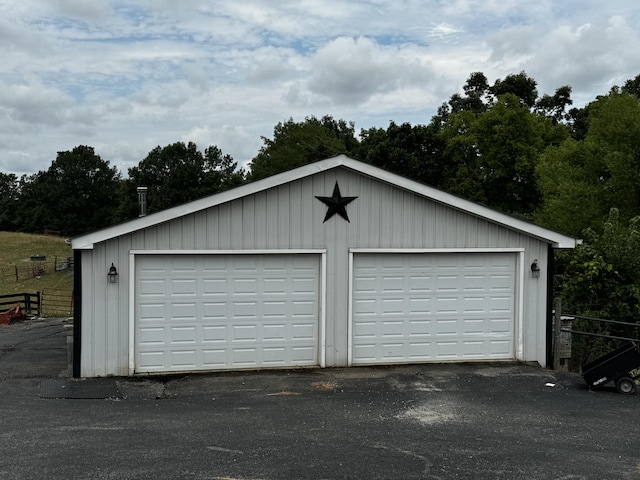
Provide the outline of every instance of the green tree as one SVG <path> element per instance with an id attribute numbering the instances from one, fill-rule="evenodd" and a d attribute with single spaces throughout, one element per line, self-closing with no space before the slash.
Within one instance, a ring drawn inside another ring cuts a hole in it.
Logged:
<path id="1" fill-rule="evenodd" d="M 18 226 L 20 222 L 16 216 L 19 203 L 19 184 L 17 176 L 13 174 L 0 173 L 0 230 L 5 231 L 14 231 Z"/>
<path id="2" fill-rule="evenodd" d="M 539 156 L 548 145 L 558 144 L 568 136 L 564 126 L 555 126 L 549 118 L 532 112 L 515 94 L 503 94 L 485 112 L 477 113 L 466 111 L 451 114 L 442 126 L 441 134 L 446 144 L 445 153 L 448 175 L 444 187 L 447 191 L 507 212 L 528 216 L 537 208 L 541 200 L 535 176 L 535 169 Z"/>
<path id="3" fill-rule="evenodd" d="M 567 111 L 568 106 L 573 104 L 571 97 L 571 87 L 567 86 L 562 86 L 556 90 L 555 94 L 552 96 L 545 94 L 536 102 L 536 111 L 542 113 L 553 120 L 556 124 L 570 119 L 570 115 Z"/>
<path id="4" fill-rule="evenodd" d="M 595 179 L 600 178 L 605 173 L 596 155 L 582 142 L 570 139 L 559 146 L 548 149 L 541 157 L 537 167 L 538 185 L 542 195 L 542 202 L 534 216 L 536 222 L 552 229 L 576 236 L 580 236 L 586 227 L 597 229 L 603 224 L 603 213 L 606 209 L 606 201 L 598 194 L 599 188 L 598 183 Z"/>
<path id="5" fill-rule="evenodd" d="M 607 219 L 599 228 L 600 234 L 590 228 L 583 231 L 584 241 L 571 252 L 561 252 L 558 256 L 559 273 L 556 277 L 557 295 L 563 299 L 563 312 L 594 318 L 600 318 L 637 324 L 640 313 L 640 216 L 636 216 L 626 223 L 621 222 L 618 209 L 611 209 Z M 615 346 L 610 340 L 576 335 L 573 339 L 572 353 L 574 369 L 608 352 Z M 606 335 L 636 338 L 640 333 L 640 327 L 631 327 L 580 319 L 575 321 L 573 326 L 575 330 Z"/>
<path id="6" fill-rule="evenodd" d="M 492 87 L 489 89 L 496 99 L 501 96 L 507 94 L 512 94 L 519 98 L 522 105 L 529 108 L 533 108 L 536 103 L 538 97 L 537 82 L 529 76 L 523 71 L 518 74 L 511 74 L 506 76 L 504 80 L 497 79 Z"/>
<path id="7" fill-rule="evenodd" d="M 627 80 L 622 88 L 622 90 L 639 98 L 640 98 L 640 75 L 638 75 L 633 79 Z"/>
<path id="8" fill-rule="evenodd" d="M 244 172 L 238 169 L 231 156 L 225 154 L 216 146 L 211 146 L 200 152 L 194 142 L 179 142 L 162 147 L 156 147 L 136 166 L 128 170 L 129 177 L 121 183 L 119 192 L 120 204 L 115 216 L 118 221 L 126 220 L 137 216 L 139 212 L 136 190 L 138 186 L 146 186 L 148 190 L 148 213 L 156 212 L 240 185 L 244 180 Z"/>
<path id="9" fill-rule="evenodd" d="M 452 95 L 448 103 L 451 112 L 470 111 L 476 113 L 481 113 L 487 109 L 493 98 L 486 76 L 481 72 L 472 72 L 468 78 L 463 88 L 465 95 L 463 96 L 457 93 Z M 444 108 L 447 109 L 446 103 Z"/>
<path id="10" fill-rule="evenodd" d="M 355 136 L 355 128 L 353 123 L 348 123 L 343 120 L 335 120 L 330 116 L 325 116 L 320 119 L 312 116 L 307 118 L 302 122 L 295 122 L 291 119 L 277 124 L 274 129 L 273 140 L 262 136 L 263 144 L 259 152 L 251 161 L 248 179 L 253 181 L 324 159 L 340 154 L 352 155 L 357 149 L 358 141 Z"/>
<path id="11" fill-rule="evenodd" d="M 567 139 L 562 145 L 548 150 L 542 157 L 537 168 L 540 188 L 544 199 L 536 217 L 537 221 L 549 227 L 561 230 L 574 235 L 579 235 L 583 229 L 588 227 L 598 231 L 606 219 L 611 208 L 618 208 L 622 221 L 627 221 L 640 212 L 640 99 L 623 91 L 600 98 L 588 106 L 587 131 L 583 140 Z"/>
<path id="12" fill-rule="evenodd" d="M 32 232 L 41 232 L 46 229 L 61 231 L 64 235 L 75 235 L 102 228 L 111 224 L 112 216 L 116 206 L 116 194 L 120 176 L 118 171 L 94 152 L 94 148 L 87 146 L 77 146 L 73 150 L 60 152 L 47 171 L 41 171 L 29 177 L 23 176 L 20 181 L 20 199 L 18 214 L 21 220 L 21 230 Z"/>
<path id="13" fill-rule="evenodd" d="M 589 126 L 589 116 L 592 109 L 598 105 L 598 101 L 604 96 L 598 96 L 594 101 L 584 107 L 571 109 L 565 116 L 566 119 L 571 129 L 571 137 L 577 140 L 585 140 Z M 609 92 L 609 96 L 616 95 L 623 93 L 630 94 L 640 99 L 640 74 L 633 79 L 627 80 L 622 87 L 617 86 L 613 86 Z"/>
<path id="14" fill-rule="evenodd" d="M 619 210 L 612 208 L 604 224 L 600 226 L 601 234 L 590 228 L 583 231 L 584 239 L 582 244 L 578 245 L 566 264 L 561 284 L 566 310 L 575 313 L 635 323 L 640 315 L 640 216 L 634 217 L 625 224 L 620 219 Z"/>
<path id="15" fill-rule="evenodd" d="M 503 79 L 497 79 L 491 87 L 485 75 L 481 72 L 474 72 L 468 78 L 463 88 L 464 95 L 456 93 L 451 96 L 449 101 L 441 106 L 433 120 L 440 121 L 446 121 L 449 114 L 465 111 L 479 114 L 486 111 L 499 100 L 501 96 L 509 94 L 514 95 L 518 98 L 522 106 L 551 118 L 556 124 L 571 119 L 570 114 L 565 110 L 572 104 L 571 95 L 572 88 L 568 86 L 559 87 L 553 96 L 546 94 L 538 98 L 537 82 L 524 72 L 508 75 Z"/>
<path id="16" fill-rule="evenodd" d="M 438 187 L 443 183 L 443 179 L 446 173 L 443 168 L 442 155 L 445 145 L 434 125 L 421 125 L 411 126 L 408 122 L 401 125 L 391 122 L 387 130 L 375 128 L 360 131 L 360 145 L 357 156 L 363 161 L 412 179 Z"/>

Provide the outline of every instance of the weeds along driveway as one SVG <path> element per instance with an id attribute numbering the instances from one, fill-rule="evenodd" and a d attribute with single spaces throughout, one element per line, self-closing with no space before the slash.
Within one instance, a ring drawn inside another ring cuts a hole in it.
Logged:
<path id="1" fill-rule="evenodd" d="M 220 374 L 101 380 L 111 382 L 119 394 L 100 400 L 41 399 L 42 377 L 4 378 L 0 383 L 2 405 L 0 478 L 123 478 L 246 479 L 561 479 L 640 479 L 639 441 L 637 437 L 640 396 L 623 396 L 610 389 L 590 393 L 579 375 L 555 372 L 528 365 L 506 364 L 457 364 Z M 89 386 L 96 380 L 82 380 Z"/>

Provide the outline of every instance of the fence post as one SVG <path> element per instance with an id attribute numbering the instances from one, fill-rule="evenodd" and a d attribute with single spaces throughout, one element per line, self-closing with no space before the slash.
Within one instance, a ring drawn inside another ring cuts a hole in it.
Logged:
<path id="1" fill-rule="evenodd" d="M 19 281 L 18 267 L 14 265 L 15 270 L 15 274 L 16 282 L 20 282 Z"/>
<path id="2" fill-rule="evenodd" d="M 553 318 L 554 324 L 553 347 L 553 366 L 554 370 L 559 370 L 561 366 L 560 363 L 560 349 L 561 321 L 561 316 L 562 302 L 561 298 L 555 298 L 554 301 L 554 314 Z"/>

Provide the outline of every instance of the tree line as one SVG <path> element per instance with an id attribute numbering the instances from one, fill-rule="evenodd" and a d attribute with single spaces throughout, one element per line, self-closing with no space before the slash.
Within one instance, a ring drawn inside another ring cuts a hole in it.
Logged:
<path id="1" fill-rule="evenodd" d="M 200 150 L 196 144 L 180 142 L 153 149 L 137 166 L 128 169 L 126 177 L 85 144 L 57 154 L 48 170 L 19 178 L 12 174 L 0 173 L 0 230 L 41 233 L 48 228 L 72 237 L 138 216 L 136 186 L 148 186 L 148 213 L 152 213 L 341 153 L 518 217 L 585 240 L 576 251 L 557 255 L 558 286 L 572 311 L 635 322 L 640 310 L 640 97 L 640 75 L 598 97 L 582 108 L 573 107 L 571 86 L 561 86 L 552 94 L 539 94 L 536 81 L 523 72 L 490 82 L 481 71 L 469 75 L 462 92 L 454 93 L 426 124 L 390 123 L 387 128 L 355 129 L 355 124 L 329 115 L 319 118 L 311 116 L 301 121 L 286 120 L 275 125 L 272 138 L 262 137 L 262 146 L 245 171 L 216 145 Z"/>

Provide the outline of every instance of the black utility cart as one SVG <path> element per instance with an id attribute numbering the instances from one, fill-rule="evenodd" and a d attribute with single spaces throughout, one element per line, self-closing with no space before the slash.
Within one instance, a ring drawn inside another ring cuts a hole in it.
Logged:
<path id="1" fill-rule="evenodd" d="M 582 367 L 582 376 L 589 387 L 601 387 L 612 381 L 613 381 L 619 393 L 628 394 L 633 394 L 636 390 L 636 385 L 635 380 L 640 378 L 640 375 L 633 375 L 631 371 L 640 369 L 640 353 L 635 342 L 629 341 L 619 348 L 587 364 Z"/>

